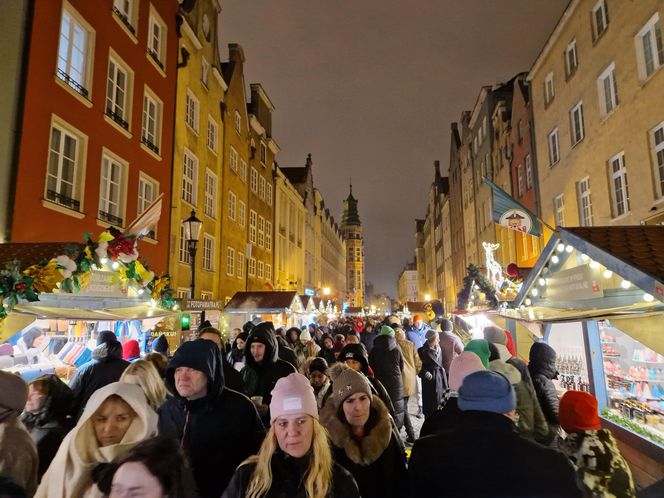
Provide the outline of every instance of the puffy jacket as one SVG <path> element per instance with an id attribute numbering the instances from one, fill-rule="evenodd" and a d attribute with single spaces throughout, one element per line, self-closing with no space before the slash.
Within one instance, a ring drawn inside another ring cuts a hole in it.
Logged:
<path id="1" fill-rule="evenodd" d="M 537 342 L 532 345 L 530 350 L 528 367 L 537 397 L 547 422 L 551 425 L 558 426 L 559 422 L 558 414 L 559 410 L 559 399 L 554 385 L 551 379 L 556 379 L 558 375 L 555 365 L 556 359 L 556 353 L 554 349 L 546 343 Z"/>
<path id="2" fill-rule="evenodd" d="M 310 454 L 300 458 L 291 457 L 278 449 L 273 455 L 271 460 L 272 484 L 269 490 L 261 498 L 307 498 L 306 490 L 304 486 L 304 481 L 310 462 Z M 349 472 L 334 462 L 332 470 L 332 483 L 326 498 L 359 498 L 359 492 L 355 481 Z M 221 498 L 243 498 L 250 483 L 251 475 L 256 466 L 254 462 L 239 467 Z"/>
<path id="3" fill-rule="evenodd" d="M 413 343 L 407 340 L 405 333 L 402 329 L 396 329 L 395 331 L 397 342 L 403 357 L 403 366 L 402 371 L 403 381 L 404 397 L 409 397 L 415 395 L 417 391 L 417 377 L 422 367 L 422 362 Z"/>
<path id="4" fill-rule="evenodd" d="M 517 406 L 516 410 L 519 415 L 519 419 L 517 423 L 517 430 L 525 436 L 533 438 L 538 441 L 543 442 L 547 442 L 549 435 L 549 426 L 545 418 L 538 400 L 527 365 L 521 360 L 515 357 L 511 357 L 505 362 L 513 366 L 521 373 L 521 383 L 514 385 L 517 398 Z"/>
<path id="5" fill-rule="evenodd" d="M 373 349 L 369 355 L 369 362 L 372 367 L 375 377 L 381 382 L 388 394 L 394 407 L 394 417 L 397 428 L 402 428 L 405 410 L 403 398 L 404 398 L 403 380 L 402 371 L 404 361 L 400 350 L 394 337 L 386 335 L 378 335 L 375 340 Z"/>
<path id="6" fill-rule="evenodd" d="M 426 340 L 426 333 L 429 328 L 426 324 L 423 324 L 421 328 L 419 329 L 413 326 L 406 332 L 408 340 L 409 340 L 415 345 L 416 349 L 420 348 L 425 344 Z"/>
<path id="7" fill-rule="evenodd" d="M 265 435 L 265 431 L 254 405 L 246 396 L 226 388 L 219 353 L 215 345 L 210 341 L 198 339 L 183 344 L 176 352 L 169 364 L 166 375 L 166 384 L 174 395 L 159 408 L 159 434 L 177 438 L 189 458 L 200 497 L 219 497 L 227 486 L 238 465 L 248 457 L 257 452 Z M 195 369 L 205 373 L 208 380 L 208 392 L 205 397 L 190 401 L 180 396 L 175 388 L 174 377 L 175 370 L 181 366 Z"/>

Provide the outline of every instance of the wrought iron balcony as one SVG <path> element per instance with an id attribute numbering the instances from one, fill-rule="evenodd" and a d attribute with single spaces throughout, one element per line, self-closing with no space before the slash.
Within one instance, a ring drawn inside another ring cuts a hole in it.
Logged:
<path id="1" fill-rule="evenodd" d="M 73 89 L 78 93 L 87 99 L 89 94 L 88 90 L 83 86 L 62 70 L 58 68 L 56 73 L 57 77 L 69 85 Z"/>
<path id="2" fill-rule="evenodd" d="M 157 53 L 153 50 L 151 48 L 147 48 L 147 53 L 161 69 L 164 70 L 164 66 Z"/>
<path id="3" fill-rule="evenodd" d="M 51 190 L 47 190 L 46 197 L 49 201 L 51 201 L 68 208 L 76 211 L 80 211 L 80 201 L 66 196 L 55 191 Z"/>
<path id="4" fill-rule="evenodd" d="M 129 126 L 127 121 L 124 120 L 122 115 L 113 110 L 111 107 L 107 107 L 106 110 L 106 114 L 110 117 L 117 123 L 125 129 L 128 130 Z"/>
<path id="5" fill-rule="evenodd" d="M 153 143 L 150 139 L 144 136 L 141 137 L 141 142 L 158 155 L 159 155 L 160 151 L 159 147 Z"/>
<path id="6" fill-rule="evenodd" d="M 118 17 L 132 34 L 133 35 L 135 35 L 135 29 L 131 24 L 129 18 L 116 7 L 114 6 L 113 5 L 112 10 Z"/>
<path id="7" fill-rule="evenodd" d="M 99 210 L 98 215 L 99 219 L 107 222 L 117 227 L 123 227 L 123 219 L 119 217 L 104 211 Z"/>

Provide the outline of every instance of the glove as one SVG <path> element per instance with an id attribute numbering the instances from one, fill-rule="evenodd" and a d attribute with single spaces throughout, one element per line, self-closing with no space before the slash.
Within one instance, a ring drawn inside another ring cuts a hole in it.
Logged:
<path id="1" fill-rule="evenodd" d="M 433 374 L 432 376 L 431 372 L 426 371 L 424 374 L 424 376 L 425 380 L 430 381 L 433 379 Z"/>

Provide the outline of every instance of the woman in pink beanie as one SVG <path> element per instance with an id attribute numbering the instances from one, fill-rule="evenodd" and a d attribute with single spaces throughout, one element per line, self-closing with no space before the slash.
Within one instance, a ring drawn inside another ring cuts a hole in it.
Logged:
<path id="1" fill-rule="evenodd" d="M 309 381 L 303 374 L 294 373 L 279 379 L 271 393 L 270 412 L 270 428 L 258 453 L 244 461 L 237 470 L 221 498 L 255 498 L 283 496 L 305 497 L 309 498 L 346 497 L 352 498 L 359 497 L 359 492 L 353 477 L 344 469 L 334 462 L 326 431 L 320 424 L 316 400 Z"/>

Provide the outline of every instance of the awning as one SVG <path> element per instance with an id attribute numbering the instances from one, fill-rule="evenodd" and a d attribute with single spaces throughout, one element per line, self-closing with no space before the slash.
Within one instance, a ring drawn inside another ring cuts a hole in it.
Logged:
<path id="1" fill-rule="evenodd" d="M 97 310 L 93 310 L 81 308 L 68 308 L 41 306 L 17 305 L 9 316 L 16 314 L 32 316 L 36 319 L 59 319 L 63 320 L 106 321 L 120 321 L 150 318 L 166 317 L 174 314 L 175 312 L 149 306 L 137 306 L 125 308 L 112 308 Z"/>
<path id="2" fill-rule="evenodd" d="M 661 316 L 660 305 L 644 307 L 640 303 L 626 306 L 600 309 L 585 310 L 581 309 L 565 309 L 542 306 L 533 306 L 521 309 L 508 309 L 501 312 L 501 316 L 506 318 L 524 321 L 545 323 L 551 322 L 580 321 L 590 319 L 596 320 L 609 318 L 613 321 L 616 317 L 642 314 L 645 313 L 653 313 Z"/>
<path id="3" fill-rule="evenodd" d="M 27 315 L 15 313 L 10 313 L 4 320 L 0 320 L 0 343 L 4 342 L 18 332 L 26 328 L 38 318 L 33 315 Z"/>

